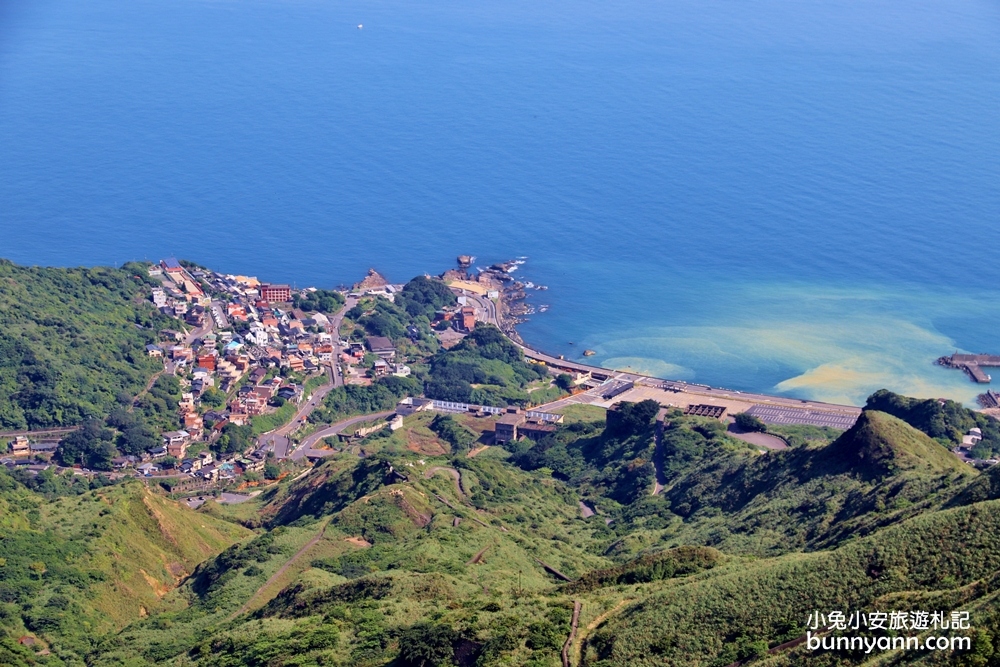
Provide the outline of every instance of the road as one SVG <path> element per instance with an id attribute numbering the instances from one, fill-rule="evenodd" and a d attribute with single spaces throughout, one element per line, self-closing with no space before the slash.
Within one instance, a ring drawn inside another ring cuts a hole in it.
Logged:
<path id="1" fill-rule="evenodd" d="M 303 424 L 311 413 L 321 404 L 327 393 L 336 387 L 343 386 L 343 381 L 337 361 L 340 353 L 339 336 L 340 325 L 347 311 L 357 303 L 357 299 L 349 297 L 342 308 L 330 318 L 330 331 L 335 338 L 333 360 L 330 366 L 330 371 L 331 382 L 316 389 L 305 403 L 301 405 L 291 420 L 283 426 L 264 434 L 259 437 L 255 446 L 256 450 L 273 451 L 278 460 L 287 458 L 291 443 L 289 436 Z"/>
<path id="2" fill-rule="evenodd" d="M 395 414 L 394 410 L 352 417 L 322 428 L 307 436 L 295 451 L 291 453 L 290 458 L 297 461 L 307 457 L 323 457 L 331 455 L 335 451 L 328 449 L 313 449 L 316 443 L 325 438 L 336 435 L 360 423 L 377 419 L 383 419 Z"/>
<path id="3" fill-rule="evenodd" d="M 572 369 L 585 373 L 596 372 L 601 375 L 611 375 L 614 379 L 651 387 L 664 387 L 669 391 L 710 398 L 726 399 L 748 403 L 856 415 L 860 414 L 859 407 L 753 393 L 749 393 L 674 380 L 668 380 L 626 371 L 619 371 L 562 359 L 531 348 L 511 338 L 512 342 L 520 348 L 528 358 L 545 363 L 550 366 Z M 510 336 L 504 323 L 500 321 L 496 305 L 489 299 L 463 290 L 459 290 L 480 312 L 486 314 L 487 320 Z M 549 410 L 577 402 L 587 402 L 570 397 L 545 406 Z"/>
<path id="4" fill-rule="evenodd" d="M 347 297 L 344 306 L 334 315 L 329 318 L 330 320 L 327 330 L 334 337 L 334 350 L 333 359 L 331 363 L 331 373 L 334 387 L 344 386 L 343 379 L 338 361 L 342 349 L 339 343 L 340 339 L 339 333 L 341 325 L 347 311 L 354 307 L 359 300 L 355 297 Z"/>

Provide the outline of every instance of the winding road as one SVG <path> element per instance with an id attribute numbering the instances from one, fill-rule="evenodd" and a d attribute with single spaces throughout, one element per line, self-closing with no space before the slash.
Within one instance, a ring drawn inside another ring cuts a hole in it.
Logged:
<path id="1" fill-rule="evenodd" d="M 337 361 L 341 350 L 339 343 L 335 341 L 332 361 L 329 368 L 330 382 L 317 388 L 287 424 L 264 434 L 258 438 L 255 449 L 259 451 L 272 451 L 278 459 L 288 459 L 291 446 L 290 435 L 304 424 L 309 415 L 320 405 L 327 394 L 333 389 L 344 384 Z M 339 341 L 339 329 L 347 311 L 358 303 L 356 298 L 348 297 L 337 313 L 331 316 L 328 331 Z M 304 455 L 296 456 L 292 455 L 292 459 L 301 459 Z M 307 440 L 300 449 L 305 449 Z"/>
<path id="2" fill-rule="evenodd" d="M 387 418 L 396 412 L 393 410 L 383 412 L 352 417 L 322 428 L 314 432 L 304 439 L 299 447 L 292 452 L 290 456 L 287 455 L 281 458 L 290 458 L 297 461 L 307 457 L 315 458 L 328 456 L 333 454 L 335 450 L 327 449 L 314 449 L 315 444 L 325 438 L 339 434 L 350 427 L 368 421 Z"/>

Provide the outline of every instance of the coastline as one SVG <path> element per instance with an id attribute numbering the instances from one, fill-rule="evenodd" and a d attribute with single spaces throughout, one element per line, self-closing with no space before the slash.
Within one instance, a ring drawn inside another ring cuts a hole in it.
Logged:
<path id="1" fill-rule="evenodd" d="M 584 403 L 607 407 L 623 400 L 641 400 L 650 398 L 663 404 L 686 409 L 694 405 L 723 407 L 730 413 L 756 410 L 779 423 L 790 418 L 820 423 L 830 417 L 830 425 L 843 424 L 848 428 L 862 411 L 859 406 L 778 396 L 757 392 L 744 392 L 610 368 L 566 359 L 561 355 L 551 355 L 524 341 L 517 329 L 527 311 L 521 303 L 525 297 L 524 284 L 512 278 L 508 269 L 514 262 L 495 264 L 478 275 L 487 278 L 473 282 L 461 278 L 462 271 L 448 270 L 441 277 L 455 293 L 475 305 L 477 312 L 485 315 L 485 320 L 496 327 L 522 350 L 527 358 L 556 370 L 595 380 L 600 383 L 588 391 L 540 407 L 547 409 L 578 403 Z M 627 389 L 609 398 L 602 388 L 616 382 Z M 491 299 L 489 290 L 476 289 L 483 282 L 496 286 L 503 285 Z"/>

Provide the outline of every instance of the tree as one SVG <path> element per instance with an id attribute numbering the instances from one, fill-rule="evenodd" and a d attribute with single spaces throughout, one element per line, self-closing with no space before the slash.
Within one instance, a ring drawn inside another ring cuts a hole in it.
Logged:
<path id="1" fill-rule="evenodd" d="M 265 479 L 276 479 L 281 475 L 281 470 L 279 466 L 275 463 L 271 461 L 266 462 L 263 471 Z"/>
<path id="2" fill-rule="evenodd" d="M 202 393 L 200 398 L 201 402 L 210 407 L 216 408 L 224 405 L 226 396 L 223 392 L 213 387 L 209 387 Z"/>
<path id="3" fill-rule="evenodd" d="M 574 385 L 572 376 L 566 373 L 562 373 L 557 376 L 555 380 L 556 386 L 563 390 L 567 392 L 571 391 Z"/>
<path id="4" fill-rule="evenodd" d="M 767 432 L 767 426 L 758 418 L 744 412 L 735 415 L 735 425 L 741 430 L 745 432 Z"/>
<path id="5" fill-rule="evenodd" d="M 456 632 L 449 627 L 444 625 L 427 623 L 419 623 L 403 632 L 400 638 L 400 644 L 399 663 L 404 667 L 435 667 L 451 664 L 454 653 L 453 645 L 458 637 Z"/>

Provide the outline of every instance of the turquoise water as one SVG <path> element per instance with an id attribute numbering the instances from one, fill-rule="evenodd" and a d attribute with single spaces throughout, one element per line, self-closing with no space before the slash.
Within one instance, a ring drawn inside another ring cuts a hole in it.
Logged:
<path id="1" fill-rule="evenodd" d="M 880 385 L 919 395 L 973 399 L 977 389 L 963 375 L 932 366 L 933 359 L 956 349 L 1000 352 L 1000 279 L 995 250 L 1000 188 L 1000 7 L 968 0 L 568 2 L 229 0 L 0 0 L 0 255 L 26 264 L 97 264 L 177 254 L 226 271 L 257 274 L 264 279 L 325 286 L 354 281 L 371 265 L 399 280 L 449 267 L 460 252 L 478 255 L 481 264 L 527 254 L 526 277 L 551 288 L 532 297 L 552 307 L 522 327 L 524 338 L 549 351 L 575 356 L 592 347 L 599 362 L 740 389 L 857 402 Z"/>

